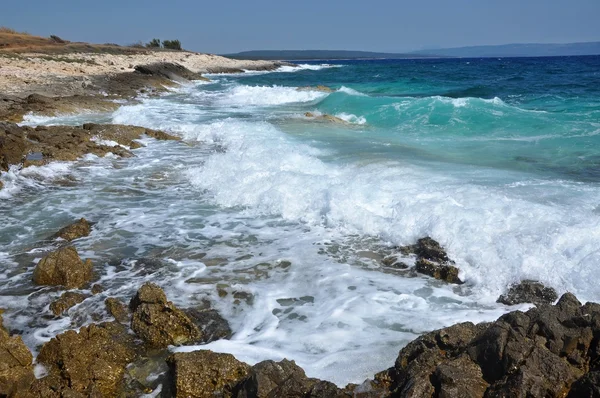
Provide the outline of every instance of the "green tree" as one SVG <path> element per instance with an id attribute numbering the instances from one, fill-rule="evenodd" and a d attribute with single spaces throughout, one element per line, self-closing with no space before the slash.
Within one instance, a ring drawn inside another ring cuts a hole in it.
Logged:
<path id="1" fill-rule="evenodd" d="M 177 50 L 182 50 L 181 43 L 179 40 L 164 40 L 163 43 L 164 48 L 168 49 Z"/>
<path id="2" fill-rule="evenodd" d="M 146 44 L 147 49 L 148 48 L 160 48 L 161 46 L 161 41 L 158 39 L 155 38 Z"/>

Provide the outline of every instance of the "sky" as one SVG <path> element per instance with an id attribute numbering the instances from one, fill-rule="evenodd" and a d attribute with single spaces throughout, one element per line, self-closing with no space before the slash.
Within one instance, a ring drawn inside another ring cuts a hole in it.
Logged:
<path id="1" fill-rule="evenodd" d="M 355 50 L 393 52 L 477 45 L 524 43 L 556 43 L 600 41 L 600 0 L 347 0 L 343 1 L 313 0 L 220 0 L 215 1 L 183 0 L 108 0 L 98 1 L 74 0 L 22 0 L 5 2 L 0 9 L 0 25 L 42 36 L 57 35 L 67 40 L 103 43 L 131 44 L 139 41 L 146 42 L 155 37 L 161 39 L 180 39 L 184 48 L 195 51 L 221 54 L 249 50 L 300 49 Z"/>

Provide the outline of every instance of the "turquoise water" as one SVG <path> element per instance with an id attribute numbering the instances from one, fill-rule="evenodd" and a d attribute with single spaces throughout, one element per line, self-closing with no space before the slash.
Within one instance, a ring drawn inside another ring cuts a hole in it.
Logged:
<path id="1" fill-rule="evenodd" d="M 132 124 L 165 130 L 180 136 L 184 143 L 143 140 L 146 145 L 128 159 L 86 157 L 80 161 L 12 171 L 1 176 L 5 187 L 0 193 L 0 293 L 7 308 L 5 325 L 23 332 L 24 341 L 33 349 L 61 331 L 108 317 L 101 304 L 108 295 L 128 299 L 143 281 L 156 281 L 179 306 L 194 306 L 207 299 L 227 318 L 235 332 L 233 338 L 201 347 L 229 353 L 251 363 L 266 359 L 294 358 L 311 375 L 342 384 L 362 381 L 392 364 L 400 348 L 423 332 L 462 321 L 489 321 L 512 309 L 494 301 L 512 283 L 525 279 L 537 279 L 561 293 L 572 291 L 582 300 L 600 300 L 600 286 L 596 281 L 600 257 L 600 57 L 571 58 L 414 60 L 316 62 L 272 72 L 209 76 L 213 82 L 185 85 L 157 98 L 145 97 L 110 114 L 85 114 L 50 118 L 28 117 L 26 124 L 76 124 L 92 121 Z M 70 310 L 70 318 L 50 317 L 47 304 L 62 291 L 32 286 L 31 274 L 36 262 L 54 244 L 38 242 L 79 216 L 95 222 L 93 234 L 74 243 L 81 254 L 94 260 L 96 275 L 106 290 Z M 460 269 L 465 285 L 455 286 L 385 267 L 380 260 L 398 245 L 411 244 L 424 235 L 440 241 Z M 305 112 L 342 118 L 340 123 L 305 117 Z M 318 84 L 332 88 L 330 93 L 314 89 Z"/>

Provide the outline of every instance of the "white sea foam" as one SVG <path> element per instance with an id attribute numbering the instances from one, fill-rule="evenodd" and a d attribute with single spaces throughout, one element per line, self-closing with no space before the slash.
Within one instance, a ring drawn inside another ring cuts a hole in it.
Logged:
<path id="1" fill-rule="evenodd" d="M 362 116 L 357 116 L 353 114 L 343 112 L 341 113 L 335 114 L 335 116 L 349 123 L 354 124 L 363 125 L 367 123 L 366 117 Z"/>
<path id="2" fill-rule="evenodd" d="M 241 85 L 233 87 L 222 95 L 216 102 L 221 105 L 226 106 L 267 106 L 280 105 L 294 103 L 301 103 L 312 102 L 326 97 L 329 94 L 314 90 L 299 90 L 294 87 L 272 86 L 251 86 Z"/>
<path id="3" fill-rule="evenodd" d="M 336 91 L 341 92 L 348 94 L 348 95 L 359 96 L 367 96 L 367 95 L 351 88 L 344 86 L 341 87 L 341 88 Z"/>

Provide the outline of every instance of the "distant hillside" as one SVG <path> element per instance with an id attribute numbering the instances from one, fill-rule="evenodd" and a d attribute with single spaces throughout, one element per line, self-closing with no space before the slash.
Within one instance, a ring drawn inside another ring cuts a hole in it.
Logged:
<path id="1" fill-rule="evenodd" d="M 418 51 L 411 54 L 416 55 L 435 55 L 447 57 L 528 57 L 551 56 L 567 56 L 596 55 L 600 55 L 600 42 L 585 42 L 583 43 L 549 44 L 515 44 L 465 47 Z"/>
<path id="2" fill-rule="evenodd" d="M 255 51 L 248 51 L 232 54 L 226 54 L 223 56 L 236 59 L 259 60 L 313 60 L 324 59 L 328 60 L 343 59 L 392 59 L 429 57 L 431 55 L 425 54 L 386 53 L 377 52 L 357 51 L 331 50 L 257 50 Z"/>

